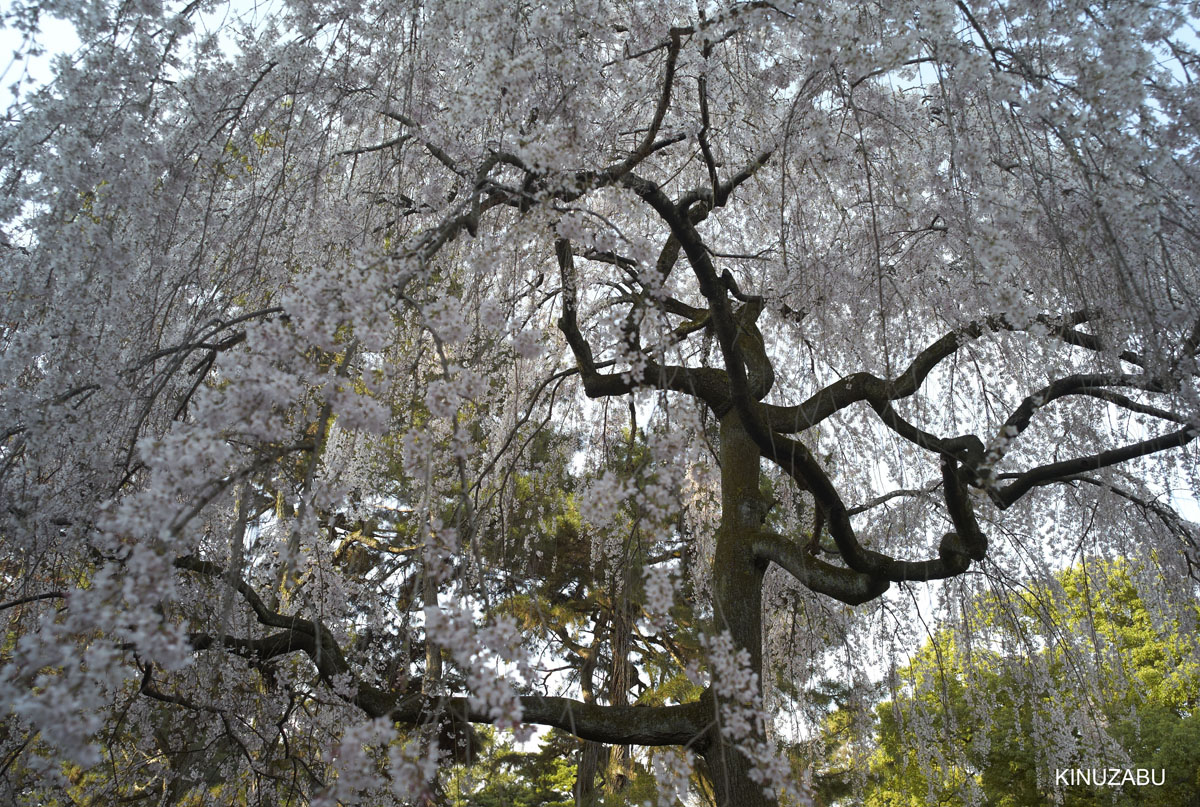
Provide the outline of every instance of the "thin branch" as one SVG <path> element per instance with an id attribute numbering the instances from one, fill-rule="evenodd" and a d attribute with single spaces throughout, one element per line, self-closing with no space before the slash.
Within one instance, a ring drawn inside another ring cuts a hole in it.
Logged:
<path id="1" fill-rule="evenodd" d="M 468 174 L 459 168 L 456 162 L 442 149 L 430 141 L 422 137 L 417 137 L 432 156 L 454 173 L 465 178 Z M 420 126 L 415 120 L 395 110 L 385 109 L 382 114 L 414 130 L 419 130 Z"/>
<path id="2" fill-rule="evenodd" d="M 27 596 L 0 604 L 0 611 L 8 610 L 15 607 L 32 602 L 50 599 L 65 599 L 67 593 L 60 591 L 52 591 L 39 594 Z"/>
<path id="3" fill-rule="evenodd" d="M 866 512 L 896 498 L 903 497 L 915 497 L 926 496 L 936 491 L 943 483 L 939 480 L 929 483 L 922 488 L 912 489 L 897 489 L 881 495 L 859 505 L 849 508 L 846 512 L 851 516 Z"/>

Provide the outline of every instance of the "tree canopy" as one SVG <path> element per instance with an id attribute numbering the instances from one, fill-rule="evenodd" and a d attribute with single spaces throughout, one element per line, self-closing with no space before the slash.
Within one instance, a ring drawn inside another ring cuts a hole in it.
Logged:
<path id="1" fill-rule="evenodd" d="M 812 771 L 786 748 L 819 736 L 829 706 L 817 682 L 847 694 L 927 668 L 926 639 L 981 696 L 946 690 L 927 720 L 890 723 L 892 753 L 950 767 L 987 749 L 938 725 L 956 719 L 1025 720 L 997 691 L 1036 684 L 1052 708 L 1030 719 L 1035 786 L 1057 766 L 1135 744 L 1117 718 L 1139 704 L 1110 703 L 1112 665 L 1089 663 L 1078 638 L 1125 630 L 1080 577 L 1067 607 L 1033 608 L 1029 592 L 1064 590 L 1064 569 L 1122 562 L 1127 596 L 1153 624 L 1194 631 L 1200 532 L 1179 507 L 1200 493 L 1195 439 L 1200 432 L 1200 104 L 1195 2 L 961 0 L 527 3 L 504 0 L 279 0 L 273 3 L 13 0 L 1 19 L 35 55 L 51 16 L 73 25 L 80 47 L 51 57 L 51 81 L 17 84 L 0 131 L 0 610 L 0 793 L 28 804 L 580 804 L 691 800 L 751 807 L 808 801 Z M 1150 703 L 1189 723 L 1195 704 L 1195 644 L 1183 642 L 1137 664 Z M 1041 623 L 1043 633 L 992 631 L 972 604 L 987 601 L 991 613 Z"/>

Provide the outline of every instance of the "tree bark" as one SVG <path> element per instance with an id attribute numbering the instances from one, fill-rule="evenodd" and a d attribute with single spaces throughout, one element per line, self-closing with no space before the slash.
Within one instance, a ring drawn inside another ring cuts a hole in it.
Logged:
<path id="1" fill-rule="evenodd" d="M 592 741 L 584 741 L 577 765 L 577 775 L 574 795 L 576 807 L 593 807 L 597 799 L 596 777 L 598 773 L 600 759 L 604 748 L 603 744 Z"/>
<path id="2" fill-rule="evenodd" d="M 596 801 L 596 780 L 605 746 L 601 743 L 585 739 L 579 754 L 574 792 L 575 807 L 592 807 Z M 602 642 L 603 628 L 608 619 L 602 609 L 593 626 L 593 640 L 591 646 L 583 652 L 580 679 L 581 694 L 584 704 L 594 704 L 594 675 L 598 660 L 598 653 Z"/>
<path id="3" fill-rule="evenodd" d="M 610 636 L 612 657 L 609 678 L 609 703 L 614 706 L 629 706 L 630 672 L 629 659 L 633 618 L 627 593 L 628 581 L 624 581 L 614 604 Z M 631 778 L 631 764 L 630 745 L 610 745 L 605 780 L 608 794 L 618 793 L 626 788 Z"/>
<path id="4" fill-rule="evenodd" d="M 717 534 L 713 578 L 715 628 L 717 632 L 728 631 L 736 647 L 747 650 L 761 692 L 762 670 L 762 635 L 761 612 L 762 587 L 765 565 L 756 561 L 751 542 L 765 517 L 768 506 L 759 490 L 760 456 L 757 446 L 743 427 L 736 411 L 729 413 L 722 419 L 720 433 L 722 515 Z M 765 794 L 763 786 L 751 780 L 752 762 L 722 734 L 719 719 L 709 731 L 702 751 L 717 807 L 775 807 L 776 801 Z M 715 695 L 715 713 L 720 715 L 722 700 Z"/>

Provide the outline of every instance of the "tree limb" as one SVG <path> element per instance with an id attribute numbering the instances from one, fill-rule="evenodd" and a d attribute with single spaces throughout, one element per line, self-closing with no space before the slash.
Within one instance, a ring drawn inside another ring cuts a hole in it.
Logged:
<path id="1" fill-rule="evenodd" d="M 1011 483 L 1001 488 L 989 490 L 991 498 L 1002 509 L 1006 509 L 1034 487 L 1067 480 L 1077 475 L 1100 469 L 1172 448 L 1181 447 L 1195 439 L 1200 432 L 1194 425 L 1147 440 L 1087 456 L 1043 465 L 1022 473 Z"/>
<path id="2" fill-rule="evenodd" d="M 785 570 L 812 591 L 829 596 L 850 605 L 859 605 L 881 596 L 890 586 L 889 581 L 830 564 L 809 553 L 805 548 L 781 536 L 762 529 L 753 534 L 750 540 L 751 550 L 760 562 L 773 562 Z"/>

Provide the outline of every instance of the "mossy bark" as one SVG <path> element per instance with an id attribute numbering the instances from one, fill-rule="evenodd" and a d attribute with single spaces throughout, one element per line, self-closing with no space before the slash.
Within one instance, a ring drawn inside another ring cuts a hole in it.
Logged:
<path id="1" fill-rule="evenodd" d="M 734 411 L 722 418 L 720 433 L 722 500 L 722 518 L 717 532 L 713 574 L 714 618 L 716 632 L 728 631 L 736 647 L 748 651 L 752 669 L 761 685 L 763 664 L 761 603 L 765 564 L 756 562 L 751 543 L 752 537 L 761 526 L 768 507 L 760 490 L 760 453 Z M 703 753 L 710 782 L 718 807 L 775 807 L 776 801 L 765 794 L 763 786 L 751 780 L 752 762 L 726 737 L 722 737 L 719 718 L 708 733 Z M 714 699 L 715 712 L 720 717 L 720 697 Z"/>

